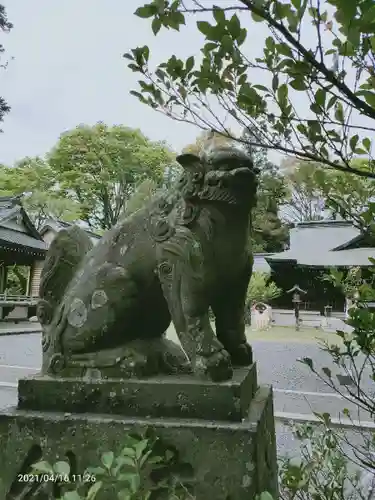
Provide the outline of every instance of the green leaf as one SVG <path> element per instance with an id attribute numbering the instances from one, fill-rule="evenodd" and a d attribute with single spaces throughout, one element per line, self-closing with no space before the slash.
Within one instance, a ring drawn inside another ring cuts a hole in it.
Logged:
<path id="1" fill-rule="evenodd" d="M 303 91 L 307 89 L 308 87 L 304 80 L 301 78 L 297 78 L 299 79 L 292 80 L 289 84 L 292 88 L 298 91 Z"/>
<path id="2" fill-rule="evenodd" d="M 272 53 L 275 48 L 275 42 L 272 36 L 270 36 L 266 38 L 265 43 L 266 48 Z"/>
<path id="3" fill-rule="evenodd" d="M 283 55 L 287 57 L 293 57 L 293 53 L 291 49 L 288 44 L 284 43 L 280 43 L 282 44 L 276 44 L 276 48 L 279 54 Z"/>
<path id="4" fill-rule="evenodd" d="M 325 90 L 323 89 L 318 89 L 316 93 L 315 94 L 315 103 L 323 108 L 325 107 L 326 94 L 327 95 Z"/>
<path id="5" fill-rule="evenodd" d="M 216 6 L 213 9 L 213 16 L 215 20 L 218 24 L 225 23 L 226 20 L 225 13 L 222 9 Z"/>
<path id="6" fill-rule="evenodd" d="M 208 36 L 212 33 L 213 27 L 211 24 L 206 21 L 197 21 L 197 23 L 196 24 L 198 29 L 203 35 Z"/>
<path id="7" fill-rule="evenodd" d="M 190 56 L 186 61 L 185 65 L 185 69 L 187 73 L 191 73 L 190 72 L 193 68 L 195 63 L 195 59 L 194 56 Z"/>
<path id="8" fill-rule="evenodd" d="M 264 18 L 254 13 L 251 13 L 251 16 L 254 22 L 263 22 L 264 20 Z"/>
<path id="9" fill-rule="evenodd" d="M 350 148 L 354 151 L 359 141 L 359 136 L 357 135 L 355 135 L 351 137 L 349 142 Z"/>
<path id="10" fill-rule="evenodd" d="M 343 107 L 341 102 L 338 102 L 336 105 L 335 112 L 334 117 L 335 115 L 335 119 L 341 123 L 344 123 L 344 119 L 345 120 Z"/>
<path id="11" fill-rule="evenodd" d="M 228 23 L 227 27 L 229 32 L 234 40 L 237 40 L 239 36 L 240 38 L 241 32 L 241 24 L 239 19 L 237 15 L 235 14 L 234 14 Z"/>
<path id="12" fill-rule="evenodd" d="M 269 89 L 266 87 L 262 85 L 253 85 L 253 88 L 266 92 L 269 92 Z"/>
<path id="13" fill-rule="evenodd" d="M 171 13 L 168 19 L 168 25 L 177 31 L 179 31 L 180 27 L 180 26 L 185 24 L 185 18 L 182 12 L 177 11 L 172 13 Z"/>
<path id="14" fill-rule="evenodd" d="M 95 499 L 97 494 L 100 490 L 103 484 L 103 482 L 102 481 L 98 481 L 91 486 L 86 496 L 86 500 L 93 500 Z"/>
<path id="15" fill-rule="evenodd" d="M 68 492 L 65 492 L 61 500 L 84 500 L 79 494 L 77 491 L 72 491 Z"/>
<path id="16" fill-rule="evenodd" d="M 134 447 L 132 448 L 128 447 L 124 447 L 121 451 L 121 455 L 124 456 L 134 457 L 133 458 L 136 456 L 135 448 Z M 135 446 L 137 444 L 133 445 Z"/>
<path id="17" fill-rule="evenodd" d="M 264 492 L 259 495 L 259 500 L 274 500 L 272 496 L 269 492 Z"/>
<path id="18" fill-rule="evenodd" d="M 106 470 L 104 468 L 100 467 L 88 467 L 85 472 L 86 475 L 100 476 L 106 474 Z"/>
<path id="19" fill-rule="evenodd" d="M 135 457 L 128 456 L 122 455 L 124 456 L 117 457 L 116 461 L 117 465 L 123 467 L 121 466 L 126 465 L 134 468 L 135 466 Z"/>
<path id="20" fill-rule="evenodd" d="M 277 91 L 277 96 L 279 103 L 285 105 L 287 101 L 288 93 L 288 88 L 286 84 L 284 83 L 281 85 L 280 85 Z"/>
<path id="21" fill-rule="evenodd" d="M 150 4 L 148 4 L 138 8 L 134 13 L 137 17 L 144 18 L 149 18 L 156 14 L 158 12 L 157 11 L 154 5 Z"/>
<path id="22" fill-rule="evenodd" d="M 362 141 L 362 143 L 366 150 L 369 152 L 371 148 L 371 140 L 368 138 L 364 138 Z"/>
<path id="23" fill-rule="evenodd" d="M 110 470 L 113 464 L 114 458 L 114 454 L 111 450 L 110 452 L 103 453 L 101 457 L 101 461 L 104 466 L 107 470 Z"/>
<path id="24" fill-rule="evenodd" d="M 155 36 L 157 35 L 161 28 L 162 24 L 161 20 L 158 18 L 154 18 L 151 25 L 152 30 Z"/>
<path id="25" fill-rule="evenodd" d="M 364 96 L 365 100 L 371 107 L 375 108 L 375 93 L 368 91 L 366 91 Z"/>
<path id="26" fill-rule="evenodd" d="M 53 474 L 54 470 L 53 471 L 53 466 L 46 461 L 42 461 L 35 463 L 32 467 L 34 471 L 35 471 L 38 473 L 46 473 Z"/>
<path id="27" fill-rule="evenodd" d="M 334 106 L 337 101 L 338 98 L 336 96 L 332 96 L 329 100 L 327 106 L 327 111 L 333 107 L 331 106 Z"/>
<path id="28" fill-rule="evenodd" d="M 54 471 L 57 475 L 64 475 L 69 476 L 70 472 L 70 466 L 68 462 L 64 461 L 59 461 L 55 463 L 53 467 Z"/>
<path id="29" fill-rule="evenodd" d="M 146 449 L 149 443 L 147 439 L 145 439 L 141 441 L 135 446 L 135 455 L 138 460 Z"/>
<path id="30" fill-rule="evenodd" d="M 291 0 L 292 5 L 297 9 L 299 9 L 301 6 L 301 0 Z"/>
<path id="31" fill-rule="evenodd" d="M 233 51 L 233 42 L 231 37 L 227 34 L 226 34 L 222 36 L 221 40 L 221 44 L 224 50 L 229 54 L 231 54 Z"/>
<path id="32" fill-rule="evenodd" d="M 274 74 L 273 78 L 272 79 L 272 88 L 274 92 L 276 92 L 279 86 L 279 78 L 277 74 Z"/>
<path id="33" fill-rule="evenodd" d="M 247 36 L 247 32 L 246 28 L 242 28 L 239 35 L 236 40 L 238 46 L 241 46 L 245 41 Z"/>

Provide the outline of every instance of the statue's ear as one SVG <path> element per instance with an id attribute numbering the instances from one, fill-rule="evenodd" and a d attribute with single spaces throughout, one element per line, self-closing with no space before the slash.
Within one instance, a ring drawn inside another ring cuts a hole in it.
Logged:
<path id="1" fill-rule="evenodd" d="M 203 172 L 203 165 L 201 159 L 196 155 L 189 153 L 186 153 L 176 156 L 176 160 L 182 167 L 188 171 L 195 173 L 196 172 Z"/>

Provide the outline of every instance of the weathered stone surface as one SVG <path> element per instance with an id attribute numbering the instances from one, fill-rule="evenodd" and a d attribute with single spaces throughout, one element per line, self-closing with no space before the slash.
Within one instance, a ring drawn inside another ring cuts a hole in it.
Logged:
<path id="1" fill-rule="evenodd" d="M 96 415 L 75 415 L 69 414 L 28 412 L 19 410 L 0 412 L 0 498 L 5 499 L 12 483 L 16 479 L 19 471 L 27 473 L 29 469 L 24 461 L 33 446 L 40 445 L 43 453 L 43 458 L 52 462 L 68 457 L 76 462 L 75 471 L 82 474 L 86 467 L 98 465 L 100 454 L 106 451 L 120 451 L 123 435 L 132 431 L 141 431 L 149 426 L 153 427 L 162 441 L 178 450 L 181 461 L 191 465 L 195 487 L 194 494 L 198 500 L 210 498 L 217 500 L 253 500 L 256 494 L 266 490 L 276 494 L 277 488 L 277 480 L 275 454 L 275 435 L 273 418 L 272 391 L 266 387 L 260 387 L 251 403 L 248 417 L 242 422 L 235 423 L 225 422 L 212 422 L 200 420 L 150 419 L 115 417 Z M 13 493 L 23 491 L 27 485 L 21 483 L 13 484 Z M 110 500 L 110 496 L 103 494 L 97 500 Z M 42 497 L 32 496 L 16 497 L 34 499 Z"/>
<path id="2" fill-rule="evenodd" d="M 43 373 L 59 376 L 83 376 L 96 367 L 102 377 L 144 376 L 159 373 L 185 373 L 188 361 L 193 371 L 207 374 L 213 381 L 228 380 L 233 375 L 232 366 L 249 366 L 252 362 L 252 352 L 244 334 L 244 301 L 252 270 L 251 257 L 248 248 L 251 209 L 256 203 L 257 170 L 243 150 L 228 146 L 206 152 L 200 158 L 188 153 L 177 158 L 185 171 L 174 189 L 157 195 L 148 205 L 125 218 L 104 234 L 98 244 L 92 249 L 88 236 L 77 227 L 59 232 L 50 247 L 42 274 L 38 314 L 43 330 Z M 162 338 L 172 320 L 183 349 L 169 345 L 165 343 L 158 343 L 158 353 L 154 356 L 149 344 Z M 216 335 L 210 326 L 209 309 L 215 314 Z"/>
<path id="3" fill-rule="evenodd" d="M 102 380 L 62 379 L 46 376 L 33 376 L 19 380 L 19 409 L 29 410 L 85 413 L 105 413 L 136 417 L 173 418 L 189 418 L 213 420 L 241 421 L 248 413 L 250 402 L 257 389 L 256 365 L 254 363 L 250 370 L 246 368 L 235 370 L 232 380 L 220 383 L 216 383 L 191 376 L 156 377 L 147 379 L 134 379 L 124 380 L 118 379 Z"/>

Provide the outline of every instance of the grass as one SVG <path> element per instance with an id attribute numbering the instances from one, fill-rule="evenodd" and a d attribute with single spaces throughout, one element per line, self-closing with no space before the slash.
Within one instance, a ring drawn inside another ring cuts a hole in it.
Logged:
<path id="1" fill-rule="evenodd" d="M 328 333 L 316 328 L 302 328 L 297 332 L 294 327 L 271 326 L 268 330 L 258 331 L 251 330 L 251 326 L 246 329 L 246 333 L 247 337 L 250 342 L 254 340 L 259 341 L 264 341 L 275 342 L 282 341 L 294 343 L 317 343 L 322 340 L 331 340 L 337 342 L 337 337 L 332 333 Z"/>
<path id="2" fill-rule="evenodd" d="M 294 327 L 271 326 L 268 330 L 256 331 L 251 330 L 251 326 L 246 328 L 246 335 L 249 342 L 254 341 L 282 342 L 299 343 L 305 343 L 316 344 L 322 340 L 330 340 L 337 344 L 338 338 L 334 333 L 327 333 L 319 329 L 311 328 L 303 328 L 299 331 L 296 331 Z M 176 342 L 178 342 L 177 336 L 173 327 L 171 325 L 167 333 L 168 338 Z M 214 324 L 212 324 L 212 325 L 214 329 Z"/>

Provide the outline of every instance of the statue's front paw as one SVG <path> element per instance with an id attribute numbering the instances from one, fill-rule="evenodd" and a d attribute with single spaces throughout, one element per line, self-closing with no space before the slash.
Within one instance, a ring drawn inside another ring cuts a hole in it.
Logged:
<path id="1" fill-rule="evenodd" d="M 243 343 L 230 350 L 230 355 L 233 366 L 250 366 L 253 362 L 253 358 L 252 347 L 247 343 Z"/>
<path id="2" fill-rule="evenodd" d="M 209 357 L 204 360 L 205 368 L 205 374 L 212 380 L 216 382 L 225 381 L 231 379 L 233 375 L 233 371 L 230 356 L 226 350 L 223 349 L 214 353 Z"/>

